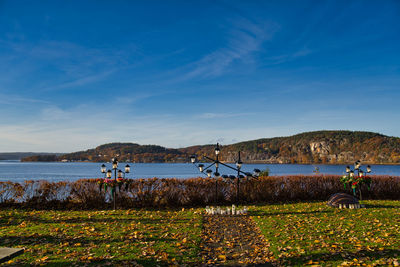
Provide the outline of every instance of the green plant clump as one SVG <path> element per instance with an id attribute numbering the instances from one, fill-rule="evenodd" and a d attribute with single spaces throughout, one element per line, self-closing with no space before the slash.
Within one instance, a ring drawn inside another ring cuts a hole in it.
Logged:
<path id="1" fill-rule="evenodd" d="M 268 168 L 260 172 L 259 176 L 262 177 L 268 177 L 270 172 L 270 171 Z"/>

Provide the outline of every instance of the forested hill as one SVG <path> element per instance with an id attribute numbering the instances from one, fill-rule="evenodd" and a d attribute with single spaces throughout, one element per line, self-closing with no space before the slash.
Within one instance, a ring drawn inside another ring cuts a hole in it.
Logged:
<path id="1" fill-rule="evenodd" d="M 95 147 L 97 148 L 67 154 L 48 160 L 43 156 L 37 156 L 25 158 L 22 160 L 24 161 L 86 161 L 103 162 L 110 161 L 113 157 L 117 157 L 121 161 L 144 162 L 171 162 L 178 161 L 185 162 L 184 154 L 181 159 L 180 157 L 182 154 L 178 149 L 169 149 L 161 146 L 153 145 L 142 145 L 131 143 L 110 143 Z"/>
<path id="2" fill-rule="evenodd" d="M 331 164 L 342 163 L 351 163 L 357 160 L 367 163 L 400 163 L 400 137 L 391 137 L 376 133 L 368 132 L 336 131 L 317 131 L 303 133 L 287 137 L 266 138 L 222 146 L 220 156 L 222 161 L 234 162 L 237 158 L 237 153 L 241 150 L 242 161 L 249 162 L 278 163 L 327 163 Z M 130 143 L 112 143 L 99 146 L 93 149 L 58 156 L 55 160 L 88 161 L 110 161 L 112 157 L 117 156 L 120 161 L 143 162 L 187 162 L 190 155 L 195 154 L 200 157 L 204 155 L 213 156 L 214 145 L 200 145 L 177 149 L 172 149 L 154 145 L 142 145 Z M 33 156 L 24 160 L 41 160 Z"/>
<path id="3" fill-rule="evenodd" d="M 37 152 L 1 152 L 0 155 L 0 160 L 20 160 L 23 158 L 34 156 L 45 155 L 53 155 L 58 156 L 63 154 L 61 153 L 55 153 Z"/>

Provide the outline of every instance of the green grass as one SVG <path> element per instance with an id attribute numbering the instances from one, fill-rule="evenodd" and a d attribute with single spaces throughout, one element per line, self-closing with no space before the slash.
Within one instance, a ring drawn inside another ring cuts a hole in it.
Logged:
<path id="1" fill-rule="evenodd" d="M 201 216 L 199 210 L 168 211 L 140 210 L 94 211 L 30 211 L 14 209 L 0 210 L 0 246 L 13 247 L 24 247 L 26 252 L 7 263 L 11 264 L 22 265 L 42 264 L 58 266 L 83 265 L 134 265 L 135 262 L 147 266 L 158 265 L 168 265 L 174 263 L 197 263 L 201 260 L 198 256 L 198 247 L 201 231 Z"/>
<path id="2" fill-rule="evenodd" d="M 400 261 L 400 201 L 364 201 L 368 208 L 355 210 L 345 209 L 335 209 L 327 206 L 326 202 L 304 203 L 259 206 L 253 207 L 251 213 L 267 239 L 272 244 L 270 248 L 282 265 L 296 265 L 319 264 L 325 266 L 350 265 L 388 265 L 393 264 L 394 260 Z"/>
<path id="3" fill-rule="evenodd" d="M 172 210 L 139 210 L 135 209 L 111 211 L 46 211 L 42 210 L 2 209 L 0 213 L 0 246 L 26 248 L 25 252 L 8 263 L 18 265 L 34 265 L 39 264 L 59 266 L 81 265 L 132 265 L 136 262 L 145 266 L 180 264 L 200 265 L 199 248 L 202 224 L 201 213 L 202 209 Z M 250 207 L 250 212 L 261 229 L 270 244 L 270 248 L 282 266 L 295 265 L 319 264 L 324 266 L 345 264 L 352 265 L 389 265 L 400 258 L 400 201 L 365 201 L 368 209 L 348 210 L 341 210 L 328 207 L 324 202 L 279 204 Z"/>

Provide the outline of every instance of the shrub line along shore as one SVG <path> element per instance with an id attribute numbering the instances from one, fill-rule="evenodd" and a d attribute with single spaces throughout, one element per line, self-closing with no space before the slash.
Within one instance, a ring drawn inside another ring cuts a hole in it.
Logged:
<path id="1" fill-rule="evenodd" d="M 129 179 L 129 184 L 122 186 L 117 192 L 117 207 L 122 208 L 151 207 L 155 208 L 172 207 L 197 207 L 215 204 L 216 196 L 218 205 L 222 205 L 236 203 L 236 183 L 225 182 L 221 179 L 217 180 L 218 186 L 217 197 L 215 193 L 215 179 L 205 178 L 178 179 L 174 178 L 150 178 L 148 179 Z M 110 190 L 106 190 L 96 179 L 82 179 L 77 181 L 67 182 L 27 181 L 22 183 L 10 182 L 0 182 L 0 205 L 4 207 L 19 207 L 55 209 L 106 209 L 111 207 L 111 197 Z M 239 203 L 248 204 L 271 203 L 302 201 L 326 201 L 333 193 L 344 192 L 352 193 L 349 188 L 345 189 L 340 181 L 340 176 L 334 175 L 315 175 L 313 176 L 281 176 L 261 177 L 256 180 L 242 181 L 240 185 Z M 385 199 L 400 200 L 400 176 L 372 176 L 371 191 L 363 186 L 362 193 L 364 199 Z"/>

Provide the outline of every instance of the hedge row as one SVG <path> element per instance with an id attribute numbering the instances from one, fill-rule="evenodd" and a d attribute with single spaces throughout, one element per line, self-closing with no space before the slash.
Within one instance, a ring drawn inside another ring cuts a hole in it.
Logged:
<path id="1" fill-rule="evenodd" d="M 137 179 L 117 191 L 117 206 L 125 208 L 140 207 L 176 207 L 212 205 L 216 203 L 219 205 L 236 203 L 237 183 L 226 182 L 221 179 L 217 180 L 217 203 L 216 199 L 216 180 L 208 178 L 174 179 L 164 179 L 152 178 L 150 179 Z M 72 182 L 25 181 L 24 183 L 0 182 L 0 206 L 19 206 L 31 208 L 68 209 L 104 209 L 112 207 L 110 189 L 106 191 L 93 179 L 84 179 Z M 254 180 L 240 182 L 239 199 L 240 203 L 252 204 L 270 202 L 326 200 L 333 194 L 339 192 L 346 192 L 350 193 L 350 189 L 346 191 L 340 181 L 340 176 L 279 176 L 265 177 Z M 362 194 L 364 199 L 393 199 L 400 200 L 400 177 L 384 176 L 374 176 L 370 192 L 364 187 Z"/>

